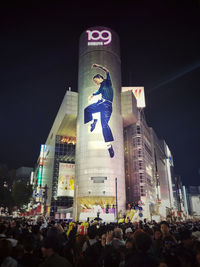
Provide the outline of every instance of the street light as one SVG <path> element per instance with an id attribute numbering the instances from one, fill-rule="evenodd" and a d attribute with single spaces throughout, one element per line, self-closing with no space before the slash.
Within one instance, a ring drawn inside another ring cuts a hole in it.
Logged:
<path id="1" fill-rule="evenodd" d="M 117 176 L 115 179 L 116 195 L 116 213 L 117 223 L 118 221 L 118 203 L 117 190 Z"/>

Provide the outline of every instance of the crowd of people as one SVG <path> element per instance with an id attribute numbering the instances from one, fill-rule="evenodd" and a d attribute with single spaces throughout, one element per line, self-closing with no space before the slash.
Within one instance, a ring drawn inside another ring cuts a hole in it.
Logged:
<path id="1" fill-rule="evenodd" d="M 81 267 L 132 267 L 196 267 L 200 266 L 200 221 L 193 221 L 170 223 L 163 221 L 159 223 L 143 221 L 132 223 L 111 223 L 93 222 L 82 224 L 78 222 L 64 222 L 46 221 L 43 217 L 39 217 L 36 221 L 25 219 L 17 219 L 8 221 L 4 218 L 0 218 L 0 267 L 55 267 L 66 267 L 70 266 Z"/>

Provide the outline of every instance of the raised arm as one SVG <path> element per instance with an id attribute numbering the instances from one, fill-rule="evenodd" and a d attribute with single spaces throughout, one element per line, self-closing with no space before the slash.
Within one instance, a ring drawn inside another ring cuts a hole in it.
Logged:
<path id="1" fill-rule="evenodd" d="M 97 68 L 101 69 L 107 73 L 110 71 L 106 68 L 102 66 L 97 64 L 94 64 L 93 63 L 92 68 Z"/>

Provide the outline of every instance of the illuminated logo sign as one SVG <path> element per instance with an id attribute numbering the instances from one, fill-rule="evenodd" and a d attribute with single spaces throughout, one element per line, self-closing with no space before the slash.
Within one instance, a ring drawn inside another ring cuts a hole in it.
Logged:
<path id="1" fill-rule="evenodd" d="M 88 46 L 96 46 L 100 45 L 101 46 L 110 44 L 112 40 L 112 35 L 110 31 L 104 30 L 100 31 L 96 30 L 87 30 L 86 32 L 88 36 Z"/>
<path id="2" fill-rule="evenodd" d="M 122 92 L 129 91 L 131 90 L 133 93 L 137 101 L 137 107 L 140 108 L 144 108 L 146 106 L 145 103 L 144 87 L 122 87 Z"/>
<path id="3" fill-rule="evenodd" d="M 72 144 L 70 143 L 75 144 L 76 144 L 76 137 L 70 137 L 62 136 L 61 139 L 60 143 L 61 141 L 61 143 Z"/>
<path id="4" fill-rule="evenodd" d="M 144 108 L 145 106 L 145 102 L 144 91 L 144 87 L 139 87 L 137 88 L 133 88 L 133 93 L 137 101 L 137 107 L 140 108 Z"/>

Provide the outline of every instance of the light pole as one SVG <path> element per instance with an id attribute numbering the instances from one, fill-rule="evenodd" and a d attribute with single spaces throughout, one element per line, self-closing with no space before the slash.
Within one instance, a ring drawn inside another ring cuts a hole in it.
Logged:
<path id="1" fill-rule="evenodd" d="M 118 221 L 118 202 L 117 189 L 117 176 L 115 179 L 116 195 L 116 213 L 117 223 Z"/>
<path id="2" fill-rule="evenodd" d="M 47 192 L 48 188 L 46 183 L 44 190 L 44 196 L 43 194 L 44 200 L 44 213 L 43 214 L 45 218 L 46 215 L 46 208 L 47 196 Z"/>
<path id="3" fill-rule="evenodd" d="M 75 216 L 74 217 L 76 223 L 77 221 L 77 215 L 78 205 L 77 201 L 78 197 L 77 199 L 78 193 L 78 185 L 76 185 L 75 190 L 76 191 L 75 194 Z"/>

